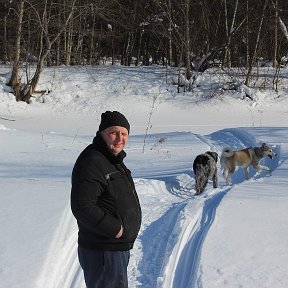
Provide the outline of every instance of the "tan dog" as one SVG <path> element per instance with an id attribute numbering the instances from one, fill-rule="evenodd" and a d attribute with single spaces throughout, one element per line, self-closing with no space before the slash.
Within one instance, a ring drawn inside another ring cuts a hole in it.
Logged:
<path id="1" fill-rule="evenodd" d="M 248 167 L 251 166 L 258 170 L 271 170 L 266 166 L 260 165 L 260 161 L 266 156 L 272 158 L 277 155 L 266 143 L 263 143 L 261 147 L 252 147 L 237 151 L 233 151 L 230 147 L 223 148 L 220 161 L 223 171 L 223 175 L 225 179 L 227 184 L 231 184 L 231 178 L 237 166 L 243 167 L 244 171 L 244 175 L 247 180 L 248 178 Z"/>

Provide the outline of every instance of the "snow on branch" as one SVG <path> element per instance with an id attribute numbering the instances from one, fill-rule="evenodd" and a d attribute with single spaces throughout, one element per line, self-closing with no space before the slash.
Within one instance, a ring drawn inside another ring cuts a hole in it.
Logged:
<path id="1" fill-rule="evenodd" d="M 284 23 L 280 17 L 279 16 L 278 20 L 279 18 L 280 28 L 284 35 L 287 41 L 288 41 L 288 33 L 286 25 Z"/>

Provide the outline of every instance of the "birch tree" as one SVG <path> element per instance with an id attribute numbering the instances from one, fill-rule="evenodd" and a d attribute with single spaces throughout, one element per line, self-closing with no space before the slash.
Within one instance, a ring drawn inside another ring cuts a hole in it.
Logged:
<path id="1" fill-rule="evenodd" d="M 8 83 L 8 87 L 9 86 L 14 90 L 15 96 L 17 101 L 21 100 L 20 80 L 19 75 L 20 58 L 21 46 L 21 40 L 22 24 L 24 12 L 24 0 L 20 0 L 17 8 L 16 8 L 18 16 L 18 21 L 16 27 L 15 48 L 15 53 L 13 59 L 13 65 L 12 70 L 11 77 Z"/>
<path id="2" fill-rule="evenodd" d="M 256 61 L 257 54 L 258 48 L 261 32 L 262 27 L 264 19 L 265 12 L 267 5 L 268 0 L 265 0 L 264 7 L 263 5 L 262 15 L 260 21 L 260 23 L 258 29 L 255 46 L 253 51 L 251 59 L 249 65 L 248 70 L 245 81 L 245 85 L 248 86 L 249 86 L 250 78 L 251 80 L 252 70 L 253 66 Z"/>
<path id="3" fill-rule="evenodd" d="M 20 82 L 19 75 L 19 61 L 21 45 L 20 46 L 21 32 L 22 22 L 24 10 L 24 0 L 21 0 L 19 4 L 18 28 L 16 38 L 16 46 L 15 61 L 13 66 L 12 75 L 10 82 L 9 81 L 10 86 L 14 88 L 15 94 L 17 100 L 25 101 L 26 103 L 30 103 L 30 99 L 35 91 L 45 64 L 45 61 L 51 50 L 52 45 L 53 45 L 63 32 L 65 28 L 71 20 L 74 10 L 76 0 L 72 1 L 70 7 L 68 14 L 64 20 L 62 24 L 61 29 L 57 32 L 51 37 L 49 31 L 48 14 L 47 10 L 48 0 L 45 0 L 42 14 L 41 16 L 34 6 L 31 6 L 35 13 L 35 15 L 38 20 L 40 28 L 40 42 L 39 53 L 37 62 L 35 72 L 31 79 L 25 84 Z"/>
<path id="4" fill-rule="evenodd" d="M 274 26 L 275 24 L 274 31 L 274 45 L 273 62 L 273 67 L 276 68 L 277 68 L 278 64 L 277 58 L 278 46 L 278 20 L 279 16 L 278 5 L 278 0 L 275 0 L 275 2 L 271 4 L 274 4 L 275 15 Z"/>
<path id="5" fill-rule="evenodd" d="M 225 46 L 224 65 L 225 66 L 229 68 L 231 67 L 231 47 L 230 49 L 231 39 L 235 29 L 235 25 L 236 15 L 238 7 L 238 0 L 236 0 L 235 4 L 234 11 L 230 28 L 229 29 L 228 19 L 227 2 L 228 1 L 224 0 L 225 22 L 225 24 L 226 32 L 227 42 Z"/>
<path id="6" fill-rule="evenodd" d="M 185 43 L 185 47 L 186 65 L 186 77 L 188 80 L 192 77 L 191 68 L 190 49 L 190 23 L 189 18 L 190 4 L 190 0 L 186 0 L 185 5 Z"/>

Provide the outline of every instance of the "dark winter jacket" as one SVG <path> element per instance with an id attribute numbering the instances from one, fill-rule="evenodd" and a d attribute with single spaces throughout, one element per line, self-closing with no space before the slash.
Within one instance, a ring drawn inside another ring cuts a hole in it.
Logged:
<path id="1" fill-rule="evenodd" d="M 123 251 L 132 249 L 140 228 L 141 222 L 141 210 L 131 173 L 124 164 L 123 160 L 126 154 L 123 150 L 116 157 L 109 151 L 107 146 L 98 132 L 92 143 L 83 150 L 76 162 L 72 174 L 71 205 L 72 212 L 77 220 L 79 229 L 78 238 L 78 244 L 82 247 L 88 249 L 95 249 L 115 251 Z M 116 235 L 120 230 L 122 224 L 124 231 L 122 237 L 116 239 Z"/>

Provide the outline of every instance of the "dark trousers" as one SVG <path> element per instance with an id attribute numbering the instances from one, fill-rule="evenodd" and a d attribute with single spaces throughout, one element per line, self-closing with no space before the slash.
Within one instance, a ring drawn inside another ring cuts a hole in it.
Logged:
<path id="1" fill-rule="evenodd" d="M 79 261 L 84 273 L 84 277 L 87 288 L 128 288 L 127 268 L 129 261 L 130 255 L 130 251 L 111 251 L 89 250 L 83 248 L 79 246 L 78 249 L 78 253 Z"/>

